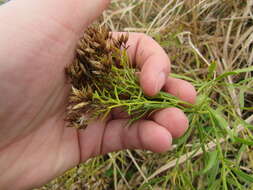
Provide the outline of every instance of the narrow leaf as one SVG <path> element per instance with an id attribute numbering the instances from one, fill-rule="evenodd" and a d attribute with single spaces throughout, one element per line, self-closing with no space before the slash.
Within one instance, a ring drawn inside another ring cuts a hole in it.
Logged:
<path id="1" fill-rule="evenodd" d="M 251 173 L 251 175 L 246 173 L 246 172 L 243 171 L 239 169 L 235 168 L 231 168 L 232 171 L 242 180 L 249 183 L 253 183 L 253 176 Z"/>

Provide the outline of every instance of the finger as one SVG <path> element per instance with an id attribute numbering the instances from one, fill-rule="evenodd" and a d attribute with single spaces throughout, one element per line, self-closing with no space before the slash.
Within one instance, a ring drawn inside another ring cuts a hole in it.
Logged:
<path id="1" fill-rule="evenodd" d="M 164 87 L 164 91 L 169 93 L 181 99 L 182 100 L 190 103 L 193 104 L 197 101 L 196 100 L 197 93 L 194 87 L 188 82 L 183 80 L 170 77 L 168 77 L 166 83 Z"/>
<path id="2" fill-rule="evenodd" d="M 99 121 L 89 124 L 85 130 L 80 130 L 78 131 L 78 135 L 80 151 L 80 162 L 84 162 L 85 161 L 91 157 L 94 157 L 100 154 L 101 150 L 101 144 L 103 141 L 103 137 L 105 129 L 106 123 L 106 121 Z"/>
<path id="3" fill-rule="evenodd" d="M 20 0 L 16 1 L 12 1 L 0 8 L 9 12 L 9 18 L 14 17 L 17 22 L 25 17 L 31 20 L 37 20 L 38 25 L 35 22 L 34 24 L 38 26 L 33 26 L 34 27 L 42 28 L 44 26 L 39 26 L 43 22 L 54 23 L 63 26 L 61 27 L 78 34 L 81 35 L 82 31 L 95 19 L 99 16 L 106 7 L 109 4 L 110 0 L 75 0 L 71 1 L 53 0 Z"/>
<path id="4" fill-rule="evenodd" d="M 170 71 L 170 63 L 169 59 L 167 55 L 160 45 L 154 40 L 150 37 L 144 34 L 138 33 L 129 33 L 129 39 L 127 45 L 129 46 L 128 50 L 128 54 L 132 63 L 136 64 L 141 70 L 139 74 L 140 84 L 143 89 L 144 93 L 149 96 L 153 96 L 161 90 L 165 83 L 168 75 Z M 115 38 L 123 33 L 114 33 Z"/>
<path id="5" fill-rule="evenodd" d="M 181 136 L 185 133 L 188 128 L 189 124 L 188 125 L 188 120 L 186 116 L 180 109 L 176 108 L 168 108 L 155 112 L 153 116 L 152 117 L 153 121 L 166 128 L 171 134 L 173 138 L 177 138 Z"/>
<path id="6" fill-rule="evenodd" d="M 118 120 L 113 120 L 109 122 L 106 128 L 103 139 L 103 143 L 101 153 L 104 154 L 124 149 L 144 149 L 149 150 L 155 152 L 164 152 L 168 150 L 171 146 L 172 140 L 171 134 L 163 127 L 156 123 L 152 121 L 142 120 L 135 122 L 131 127 L 126 127 L 128 120 L 124 119 Z"/>

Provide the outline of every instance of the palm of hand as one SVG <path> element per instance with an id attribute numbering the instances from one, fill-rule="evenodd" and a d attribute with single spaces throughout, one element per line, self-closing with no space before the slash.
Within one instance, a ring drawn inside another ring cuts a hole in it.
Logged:
<path id="1" fill-rule="evenodd" d="M 65 127 L 64 118 L 65 104 L 69 89 L 64 73 L 64 67 L 72 61 L 75 47 L 78 37 L 74 32 L 66 28 L 63 23 L 44 17 L 32 18 L 23 16 L 15 18 L 11 18 L 7 11 L 3 9 L 1 13 L 3 14 L 5 18 L 9 15 L 10 17 L 0 24 L 1 32 L 5 37 L 0 41 L 8 45 L 1 49 L 1 60 L 5 60 L 5 64 L 0 68 L 0 77 L 1 81 L 0 88 L 1 94 L 0 103 L 2 106 L 0 113 L 1 122 L 0 135 L 0 163 L 0 167 L 4 173 L 0 178 L 0 185 L 9 184 L 14 180 L 16 186 L 10 188 L 22 188 L 41 185 L 53 177 L 62 173 L 63 171 L 76 165 L 80 162 L 80 149 L 78 139 L 78 132 L 74 129 L 69 129 Z M 87 156 L 81 158 L 85 161 L 99 142 L 99 135 L 105 127 L 98 124 L 99 130 L 91 141 L 87 143 L 89 150 L 86 150 Z M 14 42 L 8 44 L 7 40 L 15 38 Z M 13 8 L 11 12 L 15 11 L 15 7 Z"/>
<path id="2" fill-rule="evenodd" d="M 0 70 L 1 76 L 1 80 L 0 91 L 5 93 L 1 95 L 0 102 L 3 106 L 0 112 L 1 121 L 0 136 L 0 151 L 2 155 L 8 155 L 8 157 L 0 156 L 0 163 L 6 163 L 0 168 L 7 171 L 4 178 L 0 178 L 5 182 L 13 176 L 13 172 L 16 172 L 17 180 L 21 180 L 29 187 L 24 178 L 26 178 L 33 184 L 39 185 L 44 183 L 50 178 L 79 163 L 80 154 L 79 152 L 78 133 L 73 129 L 68 129 L 64 127 L 64 117 L 65 103 L 69 88 L 64 77 L 63 71 L 65 66 L 71 62 L 76 41 L 71 32 L 63 29 L 61 37 L 55 38 L 58 34 L 61 27 L 54 27 L 47 31 L 39 31 L 24 24 L 17 28 L 21 28 L 18 37 L 13 44 L 9 44 L 10 47 L 3 50 L 1 56 L 6 62 Z M 3 28 L 10 37 L 16 35 L 15 28 L 7 27 L 2 25 Z"/>

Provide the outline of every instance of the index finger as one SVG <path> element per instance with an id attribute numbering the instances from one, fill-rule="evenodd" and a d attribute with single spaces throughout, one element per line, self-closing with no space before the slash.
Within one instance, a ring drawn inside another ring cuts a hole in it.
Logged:
<path id="1" fill-rule="evenodd" d="M 154 40 L 150 37 L 144 34 L 140 33 L 129 33 L 129 39 L 127 43 L 128 47 L 128 54 L 131 62 L 141 69 L 140 75 L 139 76 L 140 84 L 145 94 L 149 96 L 153 96 L 157 94 L 162 88 L 165 84 L 170 70 L 170 61 L 167 55 L 161 46 Z M 113 35 L 117 36 L 123 33 L 114 33 Z"/>

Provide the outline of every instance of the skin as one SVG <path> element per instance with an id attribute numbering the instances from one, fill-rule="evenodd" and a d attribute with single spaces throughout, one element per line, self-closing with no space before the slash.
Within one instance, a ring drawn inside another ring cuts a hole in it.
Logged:
<path id="1" fill-rule="evenodd" d="M 28 189 L 40 186 L 67 170 L 92 157 L 123 149 L 144 149 L 156 152 L 163 152 L 170 149 L 172 139 L 181 136 L 186 130 L 188 126 L 188 120 L 182 111 L 176 108 L 168 108 L 155 113 L 150 120 L 139 120 L 128 128 L 121 127 L 127 122 L 127 118 L 116 110 L 107 121 L 98 121 L 89 125 L 86 130 L 79 130 L 65 127 L 64 113 L 69 88 L 63 70 L 73 59 L 75 46 L 84 29 L 96 18 L 101 14 L 108 4 L 110 0 L 74 0 L 70 1 L 54 0 L 14 0 L 0 7 L 0 40 L 1 44 L 0 49 L 0 122 L 0 189 Z M 196 93 L 192 85 L 182 80 L 167 77 L 170 71 L 170 64 L 169 59 L 164 51 L 156 42 L 146 35 L 131 32 L 129 42 L 129 56 L 136 65 L 142 69 L 139 75 L 141 86 L 146 94 L 152 96 L 162 89 L 179 97 L 191 103 L 195 103 Z"/>

